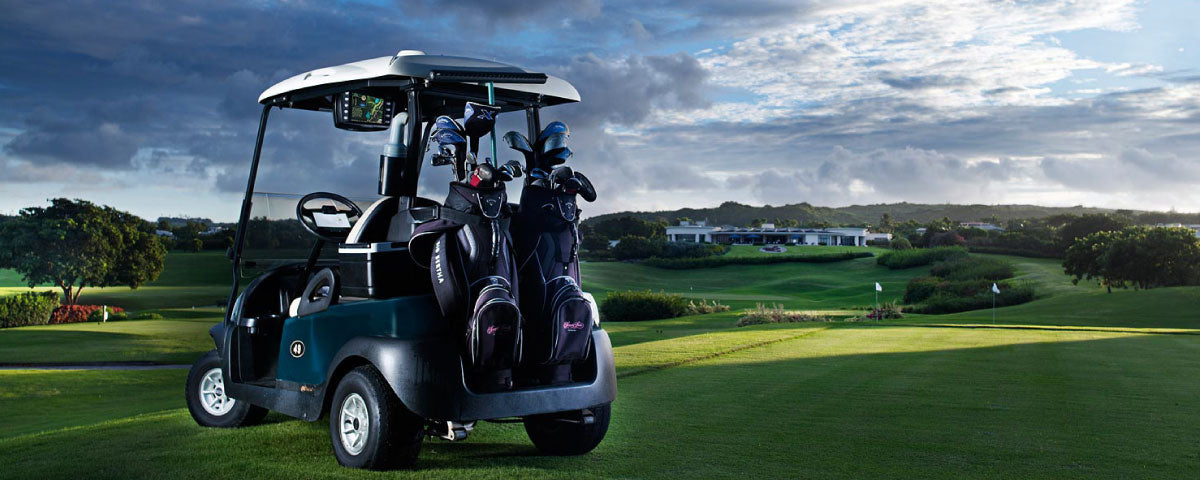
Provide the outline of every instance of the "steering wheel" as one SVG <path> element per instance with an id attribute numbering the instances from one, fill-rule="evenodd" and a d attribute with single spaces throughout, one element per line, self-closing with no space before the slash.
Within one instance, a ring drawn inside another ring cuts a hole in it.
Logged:
<path id="1" fill-rule="evenodd" d="M 297 218 L 305 229 L 317 237 L 328 242 L 341 243 L 345 241 L 353 226 L 360 218 L 363 212 L 359 206 L 343 196 L 327 192 L 314 192 L 302 197 L 297 204 L 296 211 Z"/>

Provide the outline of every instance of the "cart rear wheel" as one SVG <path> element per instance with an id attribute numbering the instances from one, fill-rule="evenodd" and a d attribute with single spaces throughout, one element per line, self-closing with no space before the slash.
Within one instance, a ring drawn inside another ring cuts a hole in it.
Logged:
<path id="1" fill-rule="evenodd" d="M 575 415 L 551 414 L 526 417 L 524 421 L 526 432 L 538 450 L 546 454 L 563 456 L 584 454 L 594 449 L 605 437 L 611 417 L 611 403 L 590 408 L 594 421 L 588 425 L 575 419 L 567 420 L 573 417 L 579 417 L 578 412 L 569 412 Z"/>
<path id="2" fill-rule="evenodd" d="M 215 349 L 204 355 L 194 363 L 189 373 L 186 389 L 186 403 L 193 418 L 200 426 L 224 428 L 233 428 L 258 424 L 266 415 L 269 410 L 230 398 L 225 390 L 220 358 Z"/>
<path id="3" fill-rule="evenodd" d="M 424 421 L 406 409 L 379 373 L 371 366 L 360 366 L 346 374 L 338 384 L 330 406 L 330 433 L 336 458 L 342 466 L 379 470 L 410 467 L 415 464 L 424 436 Z"/>

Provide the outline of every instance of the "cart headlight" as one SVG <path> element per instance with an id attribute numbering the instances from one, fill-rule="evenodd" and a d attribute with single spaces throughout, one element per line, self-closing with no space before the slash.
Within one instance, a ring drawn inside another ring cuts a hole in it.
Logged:
<path id="1" fill-rule="evenodd" d="M 586 292 L 582 292 L 581 295 L 589 304 L 593 322 L 596 327 L 600 327 L 600 316 L 597 303 L 594 298 L 590 293 Z"/>

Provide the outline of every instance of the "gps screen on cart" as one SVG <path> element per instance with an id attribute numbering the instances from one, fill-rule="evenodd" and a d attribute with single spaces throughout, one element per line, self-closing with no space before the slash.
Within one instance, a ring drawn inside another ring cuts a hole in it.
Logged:
<path id="1" fill-rule="evenodd" d="M 391 109 L 391 102 L 384 99 L 355 92 L 349 92 L 349 120 L 352 122 L 375 124 L 385 124 L 388 120 L 386 115 Z"/>

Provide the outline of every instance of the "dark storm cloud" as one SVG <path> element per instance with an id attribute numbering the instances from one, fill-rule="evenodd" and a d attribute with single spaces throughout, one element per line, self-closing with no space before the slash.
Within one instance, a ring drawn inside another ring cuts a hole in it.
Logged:
<path id="1" fill-rule="evenodd" d="M 629 56 L 615 60 L 607 60 L 591 54 L 573 58 L 564 69 L 552 69 L 553 72 L 571 80 L 586 101 L 563 108 L 575 126 L 590 127 L 606 122 L 623 125 L 633 125 L 643 121 L 656 109 L 688 111 L 707 107 L 710 103 L 706 96 L 708 73 L 690 54 L 678 53 L 664 56 Z"/>

